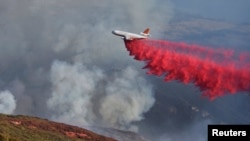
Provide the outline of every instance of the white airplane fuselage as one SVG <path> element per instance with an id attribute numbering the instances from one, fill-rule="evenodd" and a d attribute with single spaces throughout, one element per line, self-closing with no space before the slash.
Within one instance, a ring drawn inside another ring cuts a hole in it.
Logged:
<path id="1" fill-rule="evenodd" d="M 128 40 L 140 39 L 144 39 L 148 38 L 149 34 L 141 33 L 141 35 L 139 34 L 132 33 L 123 31 L 115 30 L 111 32 L 114 33 L 112 34 L 119 36 L 121 36 L 123 39 Z"/>

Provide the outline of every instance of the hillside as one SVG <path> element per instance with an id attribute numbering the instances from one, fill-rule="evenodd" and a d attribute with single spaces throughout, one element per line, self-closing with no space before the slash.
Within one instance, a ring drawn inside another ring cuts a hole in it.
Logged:
<path id="1" fill-rule="evenodd" d="M 68 125 L 61 123 L 50 121 L 45 119 L 41 119 L 36 117 L 31 117 L 19 115 L 16 116 L 12 115 L 6 115 L 0 114 L 0 140 L 3 141 L 58 141 L 115 141 L 115 140 L 95 133 L 85 129 L 74 126 Z"/>

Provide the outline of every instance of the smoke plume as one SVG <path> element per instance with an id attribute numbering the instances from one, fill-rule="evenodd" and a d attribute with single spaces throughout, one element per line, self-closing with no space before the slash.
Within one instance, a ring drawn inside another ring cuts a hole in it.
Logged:
<path id="1" fill-rule="evenodd" d="M 120 1 L 110 0 L 101 2 L 98 0 L 87 1 L 83 0 L 75 0 L 71 1 L 65 0 L 47 0 L 43 1 L 35 0 L 15 0 L 11 1 L 0 1 L 0 28 L 1 26 L 0 39 L 0 88 L 9 90 L 15 96 L 17 103 L 15 114 L 33 115 L 55 120 L 56 121 L 64 121 L 70 124 L 85 125 L 98 124 L 121 129 L 131 128 L 131 130 L 135 129 L 131 124 L 136 121 L 141 121 L 146 113 L 153 105 L 154 101 L 152 84 L 137 72 L 136 67 L 126 54 L 123 46 L 121 40 L 115 38 L 110 32 L 115 29 L 127 29 L 139 32 L 147 27 L 155 28 L 154 32 L 160 31 L 158 23 L 167 23 L 172 16 L 172 10 L 170 1 L 164 1 L 161 6 L 156 2 L 148 0 L 146 1 Z M 108 105 L 114 94 L 114 86 L 118 90 L 117 98 L 126 98 L 112 106 Z M 126 83 L 131 84 L 131 90 L 134 92 L 125 91 L 126 87 L 116 84 L 120 79 Z M 134 110 L 129 117 L 128 107 Z M 139 78 L 138 79 L 127 76 L 129 74 Z M 124 111 L 124 114 L 117 114 L 117 111 Z M 165 17 L 159 16 L 160 13 L 165 13 Z M 108 110 L 102 107 L 113 107 Z M 110 114 L 114 114 L 116 118 L 112 118 Z M 148 22 L 149 18 L 155 22 Z M 127 96 L 120 96 L 125 93 Z M 140 96 L 145 97 L 140 100 Z"/>
<path id="2" fill-rule="evenodd" d="M 52 116 L 54 120 L 60 120 L 58 121 L 68 122 L 72 120 L 73 124 L 82 123 L 82 125 L 87 124 L 87 116 L 89 116 L 88 111 L 91 110 L 91 95 L 94 91 L 97 83 L 103 77 L 103 73 L 98 69 L 88 69 L 84 66 L 80 64 L 71 65 L 65 62 L 55 61 L 52 66 L 51 71 L 52 93 L 52 97 L 48 101 L 48 106 L 53 112 Z"/>
<path id="3" fill-rule="evenodd" d="M 130 67 L 125 68 L 120 74 L 115 74 L 114 78 L 110 81 L 108 83 L 105 89 L 106 95 L 101 101 L 100 113 L 106 123 L 109 123 L 105 126 L 116 125 L 113 127 L 120 129 L 124 129 L 129 128 L 129 130 L 136 131 L 138 130 L 136 126 L 130 127 L 125 127 L 131 124 L 131 122 L 136 121 L 140 121 L 144 118 L 142 113 L 146 113 L 153 106 L 155 99 L 153 96 L 152 85 L 147 82 L 144 78 L 140 76 L 138 72 L 134 69 Z"/>
<path id="4" fill-rule="evenodd" d="M 48 100 L 48 107 L 53 112 L 52 117 L 55 121 L 56 120 L 77 125 L 88 126 L 93 125 L 127 130 L 138 131 L 137 127 L 131 123 L 144 119 L 143 118 L 143 113 L 147 112 L 153 105 L 154 99 L 151 85 L 142 77 L 138 73 L 135 69 L 128 67 L 120 72 L 118 72 L 111 76 L 106 75 L 102 70 L 97 67 L 87 67 L 79 63 L 71 64 L 60 61 L 55 61 L 52 66 L 51 70 L 52 96 Z"/>
<path id="5" fill-rule="evenodd" d="M 242 94 L 225 96 L 212 102 L 199 98 L 200 92 L 196 87 L 173 82 L 162 83 L 161 78 L 144 75 L 145 70 L 140 69 L 145 62 L 135 62 L 128 54 L 121 39 L 111 34 L 112 30 L 122 30 L 137 33 L 143 31 L 146 27 L 150 27 L 153 39 L 165 38 L 177 41 L 192 42 L 215 46 L 237 47 L 238 50 L 249 50 L 250 38 L 249 24 L 240 25 L 212 19 L 213 15 L 220 15 L 220 17 L 229 17 L 233 19 L 245 19 L 241 23 L 249 20 L 249 0 L 244 0 L 237 2 L 225 0 L 218 2 L 193 0 L 186 2 L 179 0 L 127 0 L 121 1 L 113 0 L 0 0 L 0 90 L 8 90 L 13 95 L 16 102 L 16 108 L 9 113 L 36 116 L 77 125 L 94 125 L 121 129 L 138 130 L 141 134 L 155 140 L 154 136 L 162 136 L 166 134 L 173 140 L 179 132 L 190 133 L 194 129 L 192 124 L 200 122 L 190 117 L 199 117 L 206 110 L 214 120 L 230 123 L 237 123 L 244 124 L 250 122 L 249 103 L 249 97 Z M 205 13 L 200 16 L 188 14 L 189 9 L 198 11 L 194 13 Z M 202 17 L 206 14 L 210 15 L 209 19 Z M 198 111 L 194 111 L 191 107 L 197 107 Z M 218 5 L 217 10 L 211 8 Z M 232 13 L 238 12 L 237 17 Z M 201 135 L 202 129 L 197 134 Z M 204 127 L 207 123 L 202 122 Z"/>
<path id="6" fill-rule="evenodd" d="M 16 101 L 13 95 L 10 91 L 6 90 L 5 91 L 1 91 L 0 94 L 0 113 L 9 114 L 13 114 L 15 110 L 16 106 Z"/>

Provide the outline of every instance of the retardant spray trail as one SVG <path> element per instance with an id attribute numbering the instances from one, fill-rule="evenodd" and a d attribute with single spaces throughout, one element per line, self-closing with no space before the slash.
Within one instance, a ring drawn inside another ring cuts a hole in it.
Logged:
<path id="1" fill-rule="evenodd" d="M 200 88 L 204 95 L 212 99 L 225 94 L 234 94 L 238 92 L 249 92 L 250 86 L 250 57 L 249 53 L 236 53 L 232 50 L 214 49 L 202 46 L 196 45 L 192 45 L 181 42 L 182 43 L 175 42 L 155 40 L 150 40 L 125 40 L 125 44 L 127 49 L 130 53 L 136 60 L 145 61 L 146 63 L 145 69 L 148 69 L 148 74 L 161 75 L 165 75 L 165 81 L 177 80 L 186 84 L 188 83 L 192 83 Z"/>

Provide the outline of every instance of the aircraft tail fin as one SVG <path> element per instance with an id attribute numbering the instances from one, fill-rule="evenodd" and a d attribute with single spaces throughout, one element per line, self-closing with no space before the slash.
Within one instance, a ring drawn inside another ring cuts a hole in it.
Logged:
<path id="1" fill-rule="evenodd" d="M 149 32 L 150 30 L 151 29 L 147 28 L 142 32 L 139 34 L 141 34 L 148 37 L 149 36 L 150 36 Z"/>

